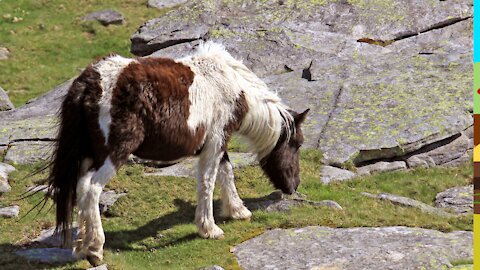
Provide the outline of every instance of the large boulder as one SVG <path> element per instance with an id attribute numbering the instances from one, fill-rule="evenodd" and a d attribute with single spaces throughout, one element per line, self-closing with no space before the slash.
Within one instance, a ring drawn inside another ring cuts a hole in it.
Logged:
<path id="1" fill-rule="evenodd" d="M 234 247 L 233 251 L 238 261 L 239 266 L 243 269 L 352 269 L 444 269 L 452 267 L 452 262 L 459 261 L 468 261 L 473 259 L 473 232 L 459 231 L 448 233 L 425 229 L 400 227 L 368 228 L 344 228 L 308 227 L 297 229 L 274 229 Z"/>
<path id="2" fill-rule="evenodd" d="M 306 145 L 323 150 L 325 163 L 337 165 L 350 161 L 360 164 L 374 160 L 403 156 L 458 134 L 472 124 L 470 99 L 472 62 L 472 1 L 408 1 L 392 0 L 387 2 L 343 1 L 192 1 L 158 18 L 148 21 L 132 35 L 132 52 L 138 55 L 149 55 L 176 56 L 188 53 L 200 39 L 220 40 L 235 57 L 242 58 L 247 66 L 260 76 L 295 109 L 311 108 L 310 118 L 305 125 Z"/>

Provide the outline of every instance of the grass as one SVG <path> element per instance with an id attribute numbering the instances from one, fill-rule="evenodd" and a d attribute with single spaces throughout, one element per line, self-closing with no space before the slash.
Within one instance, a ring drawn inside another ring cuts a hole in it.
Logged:
<path id="1" fill-rule="evenodd" d="M 145 0 L 112 0 L 102 1 L 84 0 L 80 3 L 72 0 L 0 0 L 0 47 L 7 47 L 11 52 L 10 59 L 0 61 L 0 85 L 8 94 L 15 106 L 19 106 L 31 99 L 50 90 L 55 86 L 79 74 L 79 71 L 85 67 L 95 59 L 113 52 L 126 56 L 131 56 L 130 50 L 130 36 L 141 24 L 166 12 L 166 10 L 147 8 Z M 91 12 L 111 8 L 123 14 L 127 23 L 123 25 L 112 25 L 105 27 L 97 22 L 83 22 L 82 17 Z"/>
<path id="2" fill-rule="evenodd" d="M 411 197 L 429 204 L 433 204 L 436 193 L 451 187 L 465 185 L 471 183 L 471 166 L 467 164 L 459 168 L 446 168 L 422 169 L 404 172 L 394 172 L 359 178 L 352 181 L 327 185 L 321 184 L 319 177 L 319 153 L 310 150 L 302 152 L 301 173 L 302 182 L 298 190 L 310 200 L 336 200 L 345 210 L 340 211 L 322 207 L 300 206 L 286 213 L 269 213 L 259 210 L 254 212 L 251 221 L 233 221 L 221 219 L 216 210 L 216 221 L 225 232 L 225 240 L 205 240 L 196 236 L 196 229 L 193 223 L 195 206 L 195 180 L 186 178 L 143 176 L 145 168 L 139 165 L 131 165 L 123 167 L 116 178 L 109 182 L 107 188 L 129 193 L 124 197 L 120 198 L 108 217 L 102 218 L 107 240 L 105 248 L 105 262 L 109 265 L 109 269 L 192 269 L 215 264 L 220 265 L 227 269 L 239 269 L 234 256 L 230 251 L 233 246 L 273 228 L 287 228 L 317 225 L 333 227 L 392 226 L 398 225 L 434 229 L 446 232 L 457 230 L 472 230 L 472 215 L 447 219 L 433 215 L 423 213 L 416 209 L 394 205 L 388 202 L 376 200 L 362 196 L 361 192 L 387 192 Z M 0 264 L 5 269 L 36 269 L 40 268 L 67 269 L 85 268 L 89 266 L 85 260 L 71 264 L 54 266 L 30 263 L 16 256 L 12 256 L 12 251 L 20 248 L 43 229 L 52 226 L 54 220 L 53 211 L 39 215 L 34 221 L 33 213 L 22 219 L 0 219 Z M 235 172 L 237 184 L 241 197 L 247 202 L 260 199 L 274 191 L 258 167 L 247 167 Z M 13 191 L 2 196 L 0 205 L 8 205 L 37 179 L 41 179 L 42 175 L 24 179 L 25 175 L 32 170 L 32 166 L 24 166 L 11 175 L 11 184 Z M 41 197 L 35 196 L 18 202 L 23 214 Z M 219 206 L 219 194 L 216 190 L 215 208 Z"/>

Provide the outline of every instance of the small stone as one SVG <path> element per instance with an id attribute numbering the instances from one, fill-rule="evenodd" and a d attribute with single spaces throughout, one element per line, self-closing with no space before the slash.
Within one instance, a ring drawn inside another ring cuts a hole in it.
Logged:
<path id="1" fill-rule="evenodd" d="M 354 177 L 355 177 L 355 173 L 351 172 L 351 171 L 334 167 L 325 165 L 327 166 L 323 166 L 320 175 L 321 173 L 321 182 L 325 184 L 328 184 L 332 182 L 342 181 L 350 179 Z"/>
<path id="2" fill-rule="evenodd" d="M 14 206 L 0 208 L 0 217 L 4 217 L 9 218 L 17 217 L 19 213 L 19 207 L 18 205 L 14 205 Z"/>
<path id="3" fill-rule="evenodd" d="M 319 207 L 324 206 L 332 208 L 338 210 L 342 210 L 342 207 L 336 202 L 330 200 L 316 201 L 311 201 L 306 199 L 305 196 L 297 192 L 291 195 L 286 195 L 279 191 L 274 191 L 269 195 L 246 204 L 247 208 L 251 210 L 263 210 L 267 212 L 279 211 L 281 212 L 290 210 L 293 206 L 306 205 L 317 206 Z"/>
<path id="4" fill-rule="evenodd" d="M 55 233 L 55 227 L 52 228 L 44 230 L 42 230 L 39 236 L 32 240 L 34 242 L 42 243 L 51 247 L 61 247 L 63 242 L 62 236 L 62 232 Z M 72 227 L 72 240 L 75 241 L 78 237 L 78 226 L 75 222 Z"/>
<path id="5" fill-rule="evenodd" d="M 11 187 L 8 182 L 9 181 L 4 180 L 3 181 L 0 177 L 0 193 L 5 193 L 11 191 Z"/>
<path id="6" fill-rule="evenodd" d="M 378 195 L 368 193 L 366 192 L 362 192 L 362 195 L 373 198 L 389 201 L 395 204 L 403 206 L 413 207 L 417 208 L 426 213 L 434 214 L 445 217 L 453 217 L 454 215 L 437 208 L 431 206 L 419 201 L 413 199 L 392 194 L 386 193 L 376 194 Z"/>
<path id="7" fill-rule="evenodd" d="M 77 260 L 73 255 L 71 249 L 53 248 L 37 248 L 33 249 L 29 249 L 17 251 L 15 253 L 16 255 L 21 256 L 29 260 L 29 261 L 33 261 L 45 263 L 63 263 L 72 262 Z"/>
<path id="8" fill-rule="evenodd" d="M 373 164 L 360 167 L 357 170 L 357 174 L 360 175 L 369 175 L 373 173 L 387 172 L 392 171 L 404 170 L 408 168 L 407 167 L 406 162 L 402 161 L 386 162 L 382 161 Z"/>
<path id="9" fill-rule="evenodd" d="M 89 270 L 108 270 L 107 265 L 108 264 L 102 264 L 102 265 L 95 267 L 86 269 Z"/>
<path id="10" fill-rule="evenodd" d="M 197 270 L 224 270 L 224 268 L 220 266 L 216 265 L 214 265 L 212 266 L 200 268 Z"/>
<path id="11" fill-rule="evenodd" d="M 435 205 L 440 208 L 449 209 L 458 214 L 467 214 L 473 212 L 473 184 L 468 186 L 451 188 L 445 191 L 441 192 L 436 195 Z"/>
<path id="12" fill-rule="evenodd" d="M 0 47 L 0 60 L 4 60 L 8 59 L 10 55 L 10 51 L 6 48 L 4 47 Z"/>
<path id="13" fill-rule="evenodd" d="M 83 18 L 85 21 L 92 21 L 96 20 L 100 22 L 102 25 L 106 26 L 112 24 L 123 24 L 125 20 L 124 16 L 118 12 L 111 9 L 100 11 L 99 11 L 91 13 L 87 15 Z"/>
<path id="14" fill-rule="evenodd" d="M 10 100 L 6 92 L 0 86 L 0 112 L 3 111 L 13 110 L 15 108 L 13 104 Z"/>
<path id="15" fill-rule="evenodd" d="M 114 205 L 117 200 L 121 197 L 127 195 L 126 193 L 118 193 L 118 195 L 115 191 L 109 190 L 111 191 L 106 191 L 102 192 L 100 196 L 99 205 L 100 213 L 107 213 L 110 207 Z"/>
<path id="16" fill-rule="evenodd" d="M 178 5 L 186 3 L 189 0 L 149 0 L 148 3 L 148 7 L 150 7 L 160 9 L 173 7 Z"/>

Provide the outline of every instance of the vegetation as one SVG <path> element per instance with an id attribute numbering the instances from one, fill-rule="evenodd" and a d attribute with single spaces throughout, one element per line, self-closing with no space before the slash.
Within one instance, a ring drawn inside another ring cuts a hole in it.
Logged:
<path id="1" fill-rule="evenodd" d="M 117 202 L 103 222 L 107 240 L 105 261 L 111 269 L 192 269 L 215 264 L 231 269 L 238 269 L 234 255 L 229 251 L 232 247 L 269 229 L 276 228 L 287 228 L 317 225 L 333 227 L 386 226 L 402 225 L 435 229 L 446 232 L 454 230 L 472 230 L 472 215 L 448 219 L 423 213 L 416 209 L 394 205 L 389 202 L 381 201 L 362 196 L 361 192 L 377 193 L 387 192 L 410 197 L 432 205 L 437 193 L 451 187 L 469 184 L 471 180 L 471 170 L 469 164 L 459 168 L 420 169 L 413 171 L 388 173 L 359 178 L 346 182 L 327 185 L 320 184 L 319 173 L 320 167 L 319 163 L 320 155 L 315 151 L 302 151 L 301 168 L 302 182 L 298 190 L 309 199 L 317 201 L 327 199 L 336 201 L 345 209 L 341 211 L 323 207 L 301 206 L 284 213 L 269 213 L 259 210 L 254 212 L 251 221 L 238 221 L 224 220 L 218 216 L 219 192 L 215 193 L 216 221 L 225 232 L 225 240 L 205 240 L 198 237 L 193 223 L 195 206 L 195 180 L 187 178 L 144 176 L 144 171 L 151 169 L 138 165 L 129 165 L 121 169 L 118 176 L 109 183 L 106 188 L 129 193 Z M 34 269 L 51 267 L 58 269 L 85 268 L 89 266 L 87 260 L 72 264 L 51 266 L 31 263 L 11 254 L 38 235 L 41 229 L 52 227 L 54 220 L 54 210 L 45 211 L 34 219 L 36 211 L 22 219 L 0 219 L 0 264 L 5 269 Z M 270 194 L 274 190 L 258 167 L 254 166 L 235 171 L 240 196 L 247 202 L 257 201 Z M 23 214 L 42 198 L 40 194 L 23 200 L 12 202 L 28 187 L 46 175 L 24 178 L 34 167 L 24 166 L 11 175 L 12 192 L 2 195 L 0 205 L 19 204 Z M 52 207 L 49 202 L 44 209 Z"/>
<path id="2" fill-rule="evenodd" d="M 10 59 L 0 61 L 0 86 L 5 89 L 15 106 L 19 106 L 78 74 L 80 70 L 84 68 L 95 59 L 113 52 L 126 56 L 132 56 L 130 52 L 130 36 L 140 25 L 149 19 L 156 17 L 167 11 L 147 8 L 145 0 L 111 0 L 103 1 L 85 0 L 80 2 L 69 0 L 0 0 L 0 47 L 6 47 L 11 51 Z M 111 8 L 122 13 L 126 20 L 126 25 L 112 25 L 105 27 L 97 22 L 86 22 L 81 19 L 88 13 Z"/>

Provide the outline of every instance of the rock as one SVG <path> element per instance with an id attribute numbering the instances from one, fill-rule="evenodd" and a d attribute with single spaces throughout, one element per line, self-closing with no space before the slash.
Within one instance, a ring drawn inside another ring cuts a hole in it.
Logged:
<path id="1" fill-rule="evenodd" d="M 53 248 L 35 248 L 33 249 L 29 249 L 17 251 L 15 253 L 16 255 L 21 256 L 29 260 L 29 261 L 33 261 L 45 263 L 64 263 L 73 262 L 77 260 L 73 255 L 71 249 Z"/>
<path id="2" fill-rule="evenodd" d="M 11 188 L 8 182 L 8 174 L 11 172 L 15 171 L 15 168 L 9 164 L 3 163 L 0 162 L 0 193 L 10 192 Z"/>
<path id="3" fill-rule="evenodd" d="M 197 162 L 197 158 L 193 157 L 192 158 L 188 158 L 174 165 L 157 169 L 153 172 L 146 173 L 146 175 L 163 176 L 188 177 L 192 178 L 196 178 L 197 174 L 196 166 Z M 229 157 L 234 169 L 237 169 L 257 164 L 256 155 L 249 153 L 233 153 L 229 153 Z M 143 162 L 136 158 L 133 159 L 138 163 L 145 163 L 153 167 L 158 166 L 162 166 L 161 164 L 157 164 L 153 161 L 154 162 Z"/>
<path id="4" fill-rule="evenodd" d="M 362 192 L 362 195 L 373 198 L 389 201 L 393 203 L 398 205 L 412 207 L 417 208 L 426 213 L 433 214 L 449 218 L 455 216 L 438 208 L 436 208 L 419 201 L 409 198 L 387 193 L 383 193 L 376 195 L 365 192 Z"/>
<path id="5" fill-rule="evenodd" d="M 0 60 L 4 60 L 8 59 L 10 55 L 10 51 L 6 48 L 4 47 L 0 47 Z"/>
<path id="6" fill-rule="evenodd" d="M 4 217 L 9 218 L 17 217 L 19 213 L 19 209 L 20 209 L 18 205 L 13 205 L 15 206 L 5 207 L 0 208 L 0 217 Z"/>
<path id="7" fill-rule="evenodd" d="M 470 95 L 472 62 L 472 9 L 470 1 L 462 0 L 449 4 L 443 1 L 417 3 L 394 0 L 379 8 L 377 4 L 354 1 L 283 1 L 279 2 L 229 1 L 197 1 L 189 2 L 163 16 L 147 22 L 133 34 L 131 51 L 138 55 L 147 55 L 159 50 L 158 54 L 181 55 L 188 53 L 199 39 L 210 39 L 222 42 L 235 57 L 243 59 L 244 63 L 267 82 L 271 89 L 278 92 L 288 105 L 298 110 L 310 107 L 311 111 L 304 127 L 305 146 L 321 149 L 326 164 L 338 166 L 350 160 L 357 164 L 372 160 L 401 157 L 442 140 L 459 134 L 472 124 Z"/>
<path id="8" fill-rule="evenodd" d="M 406 161 L 407 164 L 409 168 L 417 168 L 419 167 L 426 168 L 435 166 L 435 164 L 432 158 L 426 155 L 425 155 L 419 154 L 421 155 L 416 155 L 409 157 Z"/>
<path id="9" fill-rule="evenodd" d="M 467 214 L 473 212 L 473 184 L 468 186 L 451 188 L 447 190 L 437 194 L 435 202 L 436 207 L 452 210 L 454 213 L 461 214 Z"/>
<path id="10" fill-rule="evenodd" d="M 457 231 L 449 233 L 443 233 L 438 231 L 418 228 L 396 227 L 370 228 L 340 228 L 318 227 L 307 227 L 299 229 L 278 229 L 272 230 L 236 246 L 233 251 L 241 268 L 246 270 L 251 269 L 342 269 L 346 270 L 369 269 L 441 269 L 451 267 L 453 261 L 473 260 L 473 232 Z"/>
<path id="11" fill-rule="evenodd" d="M 52 228 L 44 230 L 42 230 L 39 236 L 32 240 L 32 242 L 37 242 L 46 245 L 50 247 L 61 247 L 62 245 L 63 240 L 62 236 L 62 232 L 56 233 L 55 232 L 55 227 Z M 78 237 L 78 226 L 75 222 L 72 226 L 72 240 L 75 241 Z"/>
<path id="12" fill-rule="evenodd" d="M 322 167 L 320 175 L 321 175 L 321 182 L 325 184 L 328 184 L 332 182 L 342 181 L 350 179 L 354 177 L 355 177 L 355 173 L 351 172 L 351 171 L 334 167 L 326 165 Z"/>
<path id="13" fill-rule="evenodd" d="M 183 4 L 187 2 L 187 0 L 149 0 L 148 3 L 148 7 L 150 7 L 160 9 L 168 8 L 173 7 L 178 5 Z"/>
<path id="14" fill-rule="evenodd" d="M 407 169 L 406 163 L 404 161 L 400 161 L 388 162 L 381 161 L 373 164 L 360 167 L 357 170 L 357 174 L 360 175 L 369 175 L 373 173 L 383 172 L 394 171 L 403 170 Z"/>
<path id="15" fill-rule="evenodd" d="M 111 24 L 122 24 L 126 21 L 125 20 L 124 16 L 118 12 L 111 9 L 106 9 L 108 10 L 104 10 L 91 13 L 83 17 L 83 20 L 88 21 L 99 21 L 102 25 L 107 26 Z"/>
<path id="16" fill-rule="evenodd" d="M 18 164 L 29 164 L 34 163 L 40 161 L 49 160 L 54 142 L 44 141 L 22 141 L 20 142 L 12 143 L 4 159 L 4 161 L 11 163 Z"/>
<path id="17" fill-rule="evenodd" d="M 14 106 L 10 100 L 6 92 L 0 87 L 0 111 L 6 111 L 14 109 Z M 0 54 L 1 56 L 1 52 Z"/>
<path id="18" fill-rule="evenodd" d="M 216 265 L 214 265 L 212 266 L 200 268 L 197 270 L 224 270 L 224 268 L 220 266 Z"/>
<path id="19" fill-rule="evenodd" d="M 111 190 L 109 191 L 103 191 L 100 196 L 99 206 L 100 212 L 101 213 L 103 214 L 108 212 L 109 208 L 115 204 L 115 203 L 119 198 L 128 195 L 125 193 L 118 193 L 118 195 L 115 191 Z"/>
<path id="20" fill-rule="evenodd" d="M 308 205 L 320 207 L 321 206 L 329 207 L 338 210 L 344 209 L 336 202 L 329 200 L 325 200 L 317 202 L 305 199 L 305 196 L 297 192 L 291 195 L 286 195 L 279 191 L 276 191 L 265 197 L 253 200 L 246 202 L 246 207 L 251 210 L 263 210 L 267 212 L 280 211 L 289 211 L 292 207 L 302 205 Z"/>
<path id="21" fill-rule="evenodd" d="M 107 265 L 108 264 L 102 264 L 102 265 L 95 267 L 86 269 L 89 270 L 108 270 Z"/>

